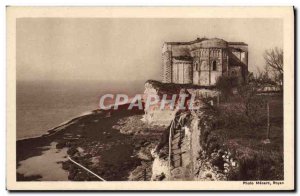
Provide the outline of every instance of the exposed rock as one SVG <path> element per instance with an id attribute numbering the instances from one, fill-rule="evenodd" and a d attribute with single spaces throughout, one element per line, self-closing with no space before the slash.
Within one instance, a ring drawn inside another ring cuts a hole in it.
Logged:
<path id="1" fill-rule="evenodd" d="M 76 148 L 72 147 L 68 149 L 67 153 L 71 156 L 75 155 L 78 151 Z"/>
<path id="2" fill-rule="evenodd" d="M 61 141 L 57 143 L 56 146 L 57 149 L 61 149 L 65 147 L 66 147 L 66 142 L 65 141 Z"/>
<path id="3" fill-rule="evenodd" d="M 153 159 L 152 158 L 151 154 L 150 149 L 154 147 L 154 145 L 150 145 L 146 147 L 141 147 L 141 148 L 137 154 L 140 159 L 149 161 Z"/>
<path id="4" fill-rule="evenodd" d="M 129 176 L 128 179 L 128 180 L 133 181 L 149 181 L 151 177 L 152 173 L 152 162 L 146 162 L 142 161 L 140 166 L 136 167 L 133 171 L 131 171 Z"/>
<path id="5" fill-rule="evenodd" d="M 162 157 L 156 156 L 153 162 L 152 171 L 152 175 L 151 179 L 152 181 L 158 179 L 162 179 L 159 177 L 163 175 L 166 177 L 163 179 L 169 179 L 170 177 L 169 173 L 169 169 L 168 160 Z"/>

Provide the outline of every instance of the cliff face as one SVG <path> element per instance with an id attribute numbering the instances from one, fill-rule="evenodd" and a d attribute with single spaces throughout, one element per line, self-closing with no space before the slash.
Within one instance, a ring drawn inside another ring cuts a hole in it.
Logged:
<path id="1" fill-rule="evenodd" d="M 178 100 L 180 93 L 181 89 L 186 89 L 187 91 L 194 99 L 188 101 L 188 105 L 199 106 L 199 107 L 203 104 L 200 100 L 204 98 L 210 99 L 211 103 L 215 105 L 218 101 L 217 98 L 220 92 L 211 87 L 205 87 L 197 86 L 189 84 L 174 84 L 168 83 L 170 84 L 163 83 L 156 81 L 150 80 L 145 83 L 145 89 L 143 97 L 144 100 L 151 96 L 157 96 L 159 99 L 158 103 L 149 107 L 150 108 L 145 108 L 145 113 L 144 118 L 147 123 L 155 125 L 159 125 L 168 126 L 174 118 L 176 113 L 178 110 L 178 106 L 179 102 Z M 171 102 L 165 102 L 165 106 L 161 109 L 162 101 L 163 97 L 166 96 L 167 100 L 172 100 L 172 95 L 176 95 L 176 100 L 172 110 L 172 106 Z"/>
<path id="2" fill-rule="evenodd" d="M 171 110 L 168 104 L 163 110 L 159 108 L 161 100 L 156 105 L 145 110 L 144 118 L 149 123 L 169 126 L 166 130 L 169 134 L 168 147 L 168 156 L 156 156 L 154 162 L 152 170 L 153 174 L 152 179 L 158 179 L 163 172 L 164 180 L 222 180 L 226 179 L 225 171 L 227 173 L 226 167 L 228 164 L 225 159 L 224 154 L 217 146 L 211 146 L 214 145 L 212 134 L 214 118 L 214 113 L 210 106 L 217 103 L 217 97 L 219 94 L 216 90 L 204 88 L 193 88 L 192 86 L 165 84 L 148 81 L 145 85 L 144 97 L 151 95 L 156 95 L 161 99 L 164 93 L 171 97 L 174 94 L 179 94 L 180 90 L 184 88 L 192 95 L 196 96 L 195 97 L 191 104 L 199 106 L 197 110 L 190 110 L 180 111 L 177 109 Z M 220 168 L 224 170 L 220 172 Z M 219 165 L 214 164 L 214 161 Z M 210 150 L 214 147 L 213 151 Z"/>
<path id="3" fill-rule="evenodd" d="M 168 180 L 197 180 L 206 181 L 227 180 L 227 176 L 234 170 L 237 169 L 237 163 L 228 151 L 225 151 L 217 141 L 215 137 L 217 137 L 214 133 L 214 114 L 209 107 L 203 107 L 196 111 L 181 113 L 179 118 L 175 117 L 174 124 L 174 130 L 170 130 L 169 151 L 168 158 L 163 161 L 170 163 L 167 174 Z M 154 170 L 159 170 L 156 165 Z M 172 125 L 171 123 L 170 129 L 172 129 Z M 158 158 L 162 162 L 161 158 Z"/>
<path id="4" fill-rule="evenodd" d="M 222 150 L 218 149 L 221 147 L 214 143 L 213 128 L 214 130 L 214 113 L 207 108 L 202 108 L 193 114 L 192 119 L 191 127 L 192 137 L 191 147 L 194 176 L 194 180 L 203 180 L 207 181 L 226 180 L 226 174 L 224 168 L 226 162 L 223 159 Z"/>
<path id="5" fill-rule="evenodd" d="M 148 108 L 145 108 L 145 113 L 144 117 L 145 121 L 149 124 L 159 125 L 168 126 L 171 122 L 175 115 L 176 111 L 175 109 L 170 109 L 170 103 L 166 103 L 165 107 L 164 109 L 160 109 L 161 104 L 161 100 L 163 96 L 163 94 L 169 95 L 170 98 L 174 92 L 174 94 L 178 94 L 178 90 L 168 91 L 158 86 L 151 82 L 146 82 L 145 85 L 145 89 L 143 98 L 145 101 L 148 97 L 152 96 L 156 96 L 160 99 L 158 103 L 154 105 L 152 105 Z"/>

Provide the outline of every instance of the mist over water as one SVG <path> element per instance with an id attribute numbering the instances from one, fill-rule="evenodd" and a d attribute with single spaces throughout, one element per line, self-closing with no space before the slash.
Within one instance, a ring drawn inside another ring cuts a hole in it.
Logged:
<path id="1" fill-rule="evenodd" d="M 95 110 L 99 108 L 99 100 L 101 95 L 108 93 L 114 94 L 119 93 L 123 93 L 132 96 L 137 93 L 142 93 L 143 91 L 145 81 L 130 81 L 132 82 L 124 81 L 120 82 L 104 81 L 17 81 L 17 127 L 17 139 L 39 136 L 46 133 L 46 131 L 62 123 L 87 111 Z"/>

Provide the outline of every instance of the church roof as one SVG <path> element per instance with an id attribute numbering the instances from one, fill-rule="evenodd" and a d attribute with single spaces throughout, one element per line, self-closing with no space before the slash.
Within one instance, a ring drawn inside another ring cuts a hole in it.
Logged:
<path id="1" fill-rule="evenodd" d="M 247 46 L 249 45 L 243 42 L 228 42 L 229 45 L 243 45 Z"/>
<path id="2" fill-rule="evenodd" d="M 201 37 L 203 38 L 198 38 L 192 41 L 186 42 L 165 42 L 166 44 L 175 45 L 188 45 L 201 42 L 207 40 L 220 40 L 225 41 L 225 40 L 218 38 L 213 38 L 209 39 L 205 37 Z M 243 42 L 228 42 L 229 45 L 242 45 L 247 46 L 249 45 Z"/>
<path id="3" fill-rule="evenodd" d="M 187 45 L 195 43 L 201 42 L 205 40 L 208 40 L 208 38 L 198 38 L 194 40 L 189 42 L 166 42 L 167 44 L 174 45 Z"/>

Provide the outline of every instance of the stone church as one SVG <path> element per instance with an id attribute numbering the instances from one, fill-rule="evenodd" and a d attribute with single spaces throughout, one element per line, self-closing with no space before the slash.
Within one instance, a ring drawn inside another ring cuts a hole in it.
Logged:
<path id="1" fill-rule="evenodd" d="M 163 64 L 162 69 L 163 76 L 162 77 L 162 83 L 193 84 L 203 86 L 214 86 L 219 76 L 225 75 L 237 78 L 239 82 L 245 81 L 248 73 L 248 45 L 242 42 L 228 42 L 222 39 L 215 38 L 211 39 L 203 38 L 197 38 L 196 40 L 189 42 L 168 42 L 164 43 L 162 53 Z"/>

